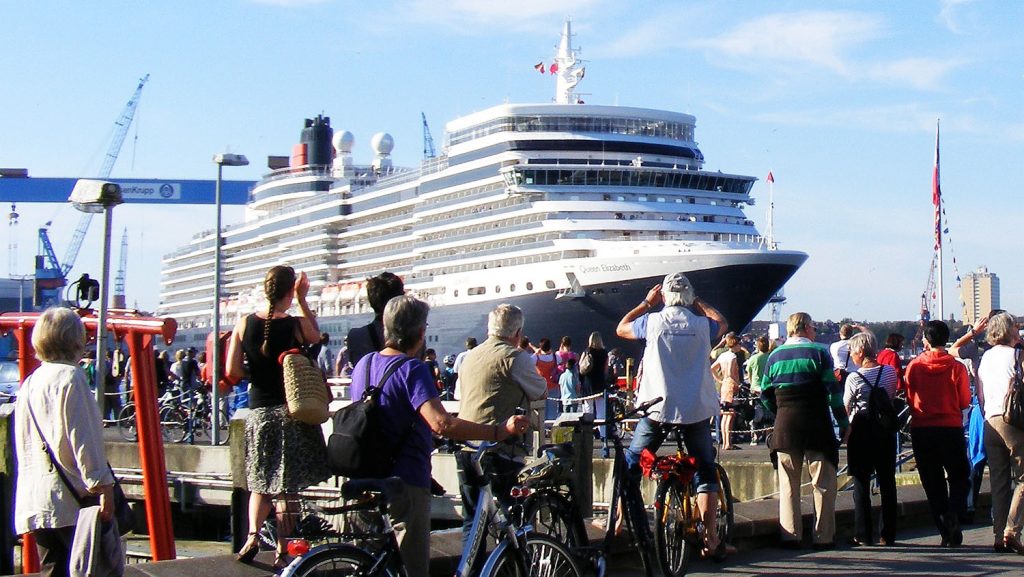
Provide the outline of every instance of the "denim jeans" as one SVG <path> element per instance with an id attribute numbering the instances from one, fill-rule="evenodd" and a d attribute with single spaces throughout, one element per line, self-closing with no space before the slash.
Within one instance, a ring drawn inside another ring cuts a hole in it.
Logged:
<path id="1" fill-rule="evenodd" d="M 687 453 L 697 459 L 698 467 L 696 474 L 697 493 L 714 493 L 719 491 L 719 484 L 717 479 L 716 454 L 712 443 L 710 419 L 683 425 L 665 425 L 644 416 L 637 424 L 632 441 L 625 453 L 626 463 L 631 471 L 638 471 L 640 456 L 645 447 L 655 453 L 667 436 L 665 426 L 680 429 Z"/>

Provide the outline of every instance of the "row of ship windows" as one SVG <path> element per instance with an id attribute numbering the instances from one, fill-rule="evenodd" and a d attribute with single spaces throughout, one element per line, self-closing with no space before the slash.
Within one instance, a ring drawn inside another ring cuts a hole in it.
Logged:
<path id="1" fill-rule="evenodd" d="M 524 185 L 623 186 L 684 189 L 741 194 L 748 194 L 753 182 L 729 177 L 690 172 L 686 173 L 668 170 L 617 170 L 611 169 L 591 170 L 540 169 L 518 168 L 516 170 L 504 172 L 504 178 L 509 186 Z"/>
<path id="2" fill-rule="evenodd" d="M 472 226 L 462 227 L 454 230 L 428 234 L 423 235 L 422 242 L 429 243 L 436 241 L 447 241 L 456 240 L 465 236 L 496 229 L 504 229 L 508 227 L 534 223 L 543 221 L 547 218 L 545 214 L 534 214 L 496 221 Z"/>
<path id="3" fill-rule="evenodd" d="M 558 132 L 618 134 L 667 138 L 673 140 L 692 142 L 694 137 L 694 126 L 688 123 L 638 118 L 621 118 L 574 116 L 505 116 L 472 127 L 450 133 L 447 140 L 449 145 L 455 145 L 500 132 Z"/>
<path id="4" fill-rule="evenodd" d="M 424 224 L 442 221 L 446 221 L 464 216 L 474 215 L 503 208 L 526 204 L 529 200 L 519 197 L 506 197 L 500 200 L 483 205 L 475 206 L 419 218 L 418 222 Z"/>
<path id="5" fill-rule="evenodd" d="M 485 194 L 503 190 L 504 186 L 499 183 L 490 183 L 487 184 L 461 190 L 452 193 L 437 197 L 431 200 L 431 204 L 436 205 L 446 203 L 450 201 L 462 199 L 482 194 Z"/>
<path id="6" fill-rule="evenodd" d="M 469 296 L 475 296 L 487 294 L 487 287 L 480 286 L 467 289 L 466 294 Z M 546 280 L 544 284 L 547 289 L 555 289 L 556 285 L 554 281 L 550 280 Z M 534 282 L 525 282 L 525 290 L 530 291 L 534 290 Z M 502 289 L 501 285 L 496 285 L 494 288 L 494 293 L 497 294 L 501 293 Z M 516 284 L 509 284 L 509 292 L 516 292 L 517 288 Z M 458 297 L 460 292 L 457 288 L 453 292 L 453 297 Z"/>

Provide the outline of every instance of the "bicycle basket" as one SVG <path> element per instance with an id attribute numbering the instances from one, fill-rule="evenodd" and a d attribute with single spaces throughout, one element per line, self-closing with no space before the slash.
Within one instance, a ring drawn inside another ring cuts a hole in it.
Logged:
<path id="1" fill-rule="evenodd" d="M 565 485 L 569 483 L 573 475 L 573 465 L 571 453 L 558 445 L 545 450 L 543 456 L 528 463 L 519 473 L 518 480 L 520 484 L 530 487 L 542 485 Z"/>
<path id="2" fill-rule="evenodd" d="M 676 475 L 684 482 L 690 482 L 697 470 L 697 459 L 691 455 L 675 456 L 658 456 L 647 448 L 641 452 L 640 465 L 644 475 L 649 478 Z"/>

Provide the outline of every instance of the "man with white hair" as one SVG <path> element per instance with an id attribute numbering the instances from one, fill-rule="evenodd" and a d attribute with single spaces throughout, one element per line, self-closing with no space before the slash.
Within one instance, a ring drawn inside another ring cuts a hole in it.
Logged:
<path id="1" fill-rule="evenodd" d="M 666 437 L 665 423 L 680 428 L 688 452 L 698 459 L 697 484 L 697 503 L 706 527 L 715 527 L 719 503 L 715 452 L 711 438 L 711 418 L 719 413 L 719 396 L 711 374 L 709 357 L 712 342 L 717 342 L 728 329 L 725 317 L 712 306 L 695 295 L 693 287 L 683 273 L 667 275 L 662 284 L 653 287 L 642 302 L 623 317 L 616 328 L 617 336 L 632 340 L 646 339 L 642 373 L 637 395 L 638 404 L 662 396 L 663 401 L 653 406 L 651 414 L 638 422 L 630 445 L 625 456 L 630 469 L 636 473 L 642 451 L 647 448 L 655 453 Z M 726 544 L 719 541 L 717 531 L 705 531 L 705 551 L 716 560 L 722 560 L 726 553 Z M 656 313 L 650 310 L 663 302 L 665 307 Z"/>
<path id="2" fill-rule="evenodd" d="M 467 353 L 459 370 L 459 383 L 461 391 L 459 418 L 485 424 L 501 425 L 520 409 L 527 409 L 531 401 L 546 397 L 547 381 L 537 372 L 532 356 L 518 347 L 523 331 L 524 318 L 521 309 L 509 304 L 501 304 L 488 315 L 488 338 Z M 511 506 L 510 491 L 525 461 L 526 451 L 517 443 L 519 437 L 513 437 L 483 457 L 480 462 L 484 471 L 490 474 L 494 494 L 504 505 Z M 478 482 L 473 478 L 470 454 L 466 452 L 456 453 L 463 504 L 464 534 L 467 534 L 475 513 Z"/>

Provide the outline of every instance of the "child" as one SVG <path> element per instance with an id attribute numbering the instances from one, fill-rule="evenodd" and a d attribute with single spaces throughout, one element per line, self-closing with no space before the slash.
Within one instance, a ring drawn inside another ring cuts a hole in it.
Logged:
<path id="1" fill-rule="evenodd" d="M 559 377 L 559 384 L 561 395 L 563 412 L 576 412 L 576 404 L 569 401 L 578 398 L 579 380 L 577 373 L 574 369 L 576 365 L 576 359 L 571 357 L 566 360 L 567 369 Z"/>

